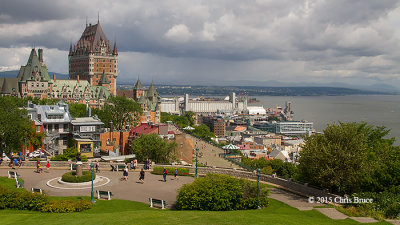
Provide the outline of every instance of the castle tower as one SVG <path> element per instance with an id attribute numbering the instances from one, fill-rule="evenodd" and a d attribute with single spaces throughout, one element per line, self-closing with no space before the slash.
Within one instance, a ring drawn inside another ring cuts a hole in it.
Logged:
<path id="1" fill-rule="evenodd" d="M 101 27 L 99 22 L 94 25 L 91 24 L 87 25 L 81 37 L 78 41 L 76 45 L 70 45 L 69 56 L 69 73 L 70 79 L 77 79 L 78 74 L 81 80 L 86 80 L 93 86 L 103 86 L 107 87 L 112 95 L 116 96 L 116 79 L 118 75 L 118 53 L 116 43 L 115 41 L 113 49 L 110 42 L 105 35 Z M 104 81 L 105 79 L 110 82 L 106 84 Z"/>
<path id="2" fill-rule="evenodd" d="M 138 79 L 133 89 L 133 99 L 136 101 L 138 101 L 142 95 L 143 97 L 145 92 L 143 87 L 139 79 Z"/>

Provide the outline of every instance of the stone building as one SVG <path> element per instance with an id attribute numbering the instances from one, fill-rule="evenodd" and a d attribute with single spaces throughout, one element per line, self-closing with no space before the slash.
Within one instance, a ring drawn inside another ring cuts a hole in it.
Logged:
<path id="1" fill-rule="evenodd" d="M 146 122 L 147 123 L 149 122 L 155 124 L 159 124 L 161 121 L 161 99 L 155 88 L 154 83 L 152 82 L 148 90 L 145 90 L 142 85 L 139 79 L 138 80 L 133 89 L 133 99 L 138 102 L 138 104 L 142 106 L 143 111 L 143 115 L 141 117 L 140 122 L 142 123 Z"/>

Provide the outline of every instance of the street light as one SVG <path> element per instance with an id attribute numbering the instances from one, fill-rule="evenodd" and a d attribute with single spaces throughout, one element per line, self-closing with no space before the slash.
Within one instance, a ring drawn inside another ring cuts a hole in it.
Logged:
<path id="1" fill-rule="evenodd" d="M 199 149 L 200 148 L 196 147 L 196 161 L 195 174 L 195 178 L 198 178 L 198 164 L 197 166 L 198 162 L 198 153 Z"/>
<path id="2" fill-rule="evenodd" d="M 261 209 L 260 204 L 260 199 L 259 201 L 260 196 L 259 181 L 259 179 L 261 171 L 259 167 L 257 170 L 257 208 L 260 209 Z"/>
<path id="3" fill-rule="evenodd" d="M 94 204 L 96 201 L 94 199 L 93 183 L 93 178 L 94 164 L 92 163 L 90 164 L 91 172 L 91 202 Z"/>

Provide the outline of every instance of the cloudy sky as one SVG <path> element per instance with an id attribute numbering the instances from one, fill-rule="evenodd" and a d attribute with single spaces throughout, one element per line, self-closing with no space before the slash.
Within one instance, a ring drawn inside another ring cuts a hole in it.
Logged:
<path id="1" fill-rule="evenodd" d="M 162 1 L 148 0 L 123 1 L 93 0 L 89 1 L 75 0 L 62 1 L 48 0 L 0 0 L 0 71 L 15 70 L 26 63 L 32 46 L 44 48 L 44 59 L 50 71 L 68 74 L 68 63 L 67 56 L 70 42 L 76 43 L 85 28 L 86 17 L 89 23 L 97 23 L 97 14 L 100 13 L 100 23 L 109 40 L 116 40 L 119 52 L 119 81 L 134 83 L 138 76 L 145 82 L 153 80 L 157 83 L 197 84 L 252 83 L 266 84 L 270 81 L 323 83 L 337 82 L 368 85 L 379 83 L 386 83 L 400 88 L 400 6 L 397 0 L 308 0 L 214 0 L 210 1 L 192 0 L 166 0 Z"/>

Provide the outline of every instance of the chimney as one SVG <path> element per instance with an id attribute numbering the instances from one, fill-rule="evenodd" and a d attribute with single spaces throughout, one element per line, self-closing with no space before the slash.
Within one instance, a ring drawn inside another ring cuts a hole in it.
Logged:
<path id="1" fill-rule="evenodd" d="M 56 74 L 53 74 L 53 81 L 56 82 Z"/>
<path id="2" fill-rule="evenodd" d="M 38 49 L 38 55 L 40 63 L 43 63 L 43 49 Z"/>
<path id="3" fill-rule="evenodd" d="M 79 82 L 79 75 L 77 75 L 77 79 L 76 77 L 78 84 Z"/>

